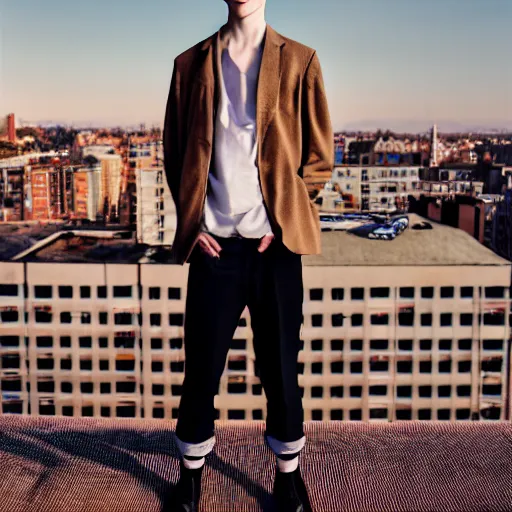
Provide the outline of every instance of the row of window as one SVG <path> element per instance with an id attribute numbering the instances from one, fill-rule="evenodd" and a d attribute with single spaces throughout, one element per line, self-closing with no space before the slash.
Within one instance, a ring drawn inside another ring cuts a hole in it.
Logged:
<path id="1" fill-rule="evenodd" d="M 110 394 L 114 392 L 120 394 L 127 394 L 144 393 L 144 385 L 133 382 L 80 382 L 78 386 L 81 394 L 92 394 L 96 391 L 102 394 Z M 428 385 L 415 386 L 418 398 L 433 398 L 435 393 L 437 398 L 471 397 L 471 385 L 458 385 L 454 386 L 446 385 L 433 386 Z M 329 398 L 344 398 L 344 386 L 311 386 L 310 391 L 311 398 L 318 399 Z M 228 394 L 246 394 L 250 393 L 254 396 L 260 396 L 264 393 L 261 384 L 229 383 L 227 387 Z M 2 392 L 23 392 L 20 378 L 2 381 L 1 386 Z M 413 385 L 398 385 L 394 394 L 397 399 L 413 399 Z M 502 394 L 502 384 L 484 384 L 481 391 L 482 395 L 498 397 Z M 367 396 L 388 397 L 388 385 L 369 385 Z M 51 380 L 37 381 L 37 393 L 55 393 L 55 382 Z M 347 386 L 347 397 L 354 398 L 362 398 L 364 389 L 361 385 Z M 151 384 L 151 392 L 152 396 L 162 396 L 166 395 L 166 387 L 162 384 Z M 72 394 L 74 385 L 72 382 L 62 381 L 60 385 L 60 392 L 66 394 Z M 169 391 L 172 396 L 182 396 L 182 385 L 172 384 Z M 304 398 L 304 389 L 301 385 L 300 390 L 300 395 Z M 30 392 L 30 383 L 26 382 L 27 392 Z"/>
<path id="2" fill-rule="evenodd" d="M 451 359 L 439 361 L 435 364 L 430 360 L 400 360 L 393 362 L 387 360 L 369 359 L 368 364 L 369 372 L 384 372 L 389 373 L 393 364 L 397 373 L 406 374 L 412 374 L 416 365 L 418 373 L 432 374 L 435 365 L 438 373 L 452 373 L 454 365 L 458 373 L 471 373 L 472 359 L 453 361 Z M 298 362 L 298 374 L 304 374 L 306 364 L 311 374 L 323 375 L 328 371 L 332 374 L 344 374 L 347 367 L 349 374 L 363 374 L 364 361 L 339 361 L 321 362 Z M 51 371 L 55 369 L 55 359 L 60 362 L 60 371 L 71 371 L 73 367 L 73 361 L 72 357 L 64 358 L 40 357 L 36 360 L 37 370 Z M 134 373 L 136 364 L 135 357 L 126 358 L 116 358 L 113 371 Z M 20 356 L 16 354 L 5 354 L 1 356 L 2 370 L 13 370 L 20 369 Z M 498 357 L 481 361 L 481 371 L 499 373 L 502 369 L 502 359 Z M 227 360 L 227 370 L 235 372 L 245 372 L 247 368 L 247 362 L 244 356 Z M 184 373 L 184 361 L 170 361 L 169 366 L 170 373 Z M 93 371 L 93 359 L 79 359 L 79 367 L 80 371 Z M 98 363 L 94 365 L 96 370 L 103 371 L 111 371 L 109 359 L 99 359 Z M 162 373 L 164 369 L 164 361 L 152 361 L 150 367 L 152 373 Z M 144 363 L 140 361 L 141 372 Z M 30 361 L 26 360 L 27 368 Z"/>
<path id="3" fill-rule="evenodd" d="M 473 340 L 469 338 L 455 340 L 449 339 L 440 339 L 435 342 L 430 339 L 417 339 L 418 349 L 422 351 L 431 351 L 435 346 L 440 351 L 450 351 L 456 348 L 460 351 L 471 351 L 473 346 Z M 321 339 L 312 339 L 309 343 L 310 349 L 315 352 L 324 350 L 339 351 L 344 351 L 344 339 L 331 339 L 329 343 Z M 113 348 L 121 348 L 132 349 L 136 347 L 136 338 L 129 333 L 113 337 Z M 20 336 L 14 335 L 2 335 L 0 339 L 0 348 L 15 348 L 21 346 Z M 392 340 L 384 339 L 372 339 L 368 341 L 370 350 L 381 351 L 389 350 L 392 345 Z M 483 351 L 503 351 L 503 339 L 483 339 L 482 346 Z M 52 336 L 35 336 L 36 348 L 53 348 L 57 343 Z M 414 339 L 397 339 L 397 347 L 398 351 L 412 351 L 414 347 Z M 347 340 L 347 350 L 357 352 L 363 350 L 364 344 L 362 339 Z M 166 345 L 171 350 L 183 349 L 183 338 L 177 337 L 167 339 Z M 232 350 L 247 350 L 247 340 L 243 339 L 233 338 L 230 345 Z M 78 346 L 85 349 L 93 347 L 93 336 L 78 336 Z M 151 338 L 149 341 L 151 350 L 162 350 L 164 346 L 164 338 Z M 60 336 L 58 339 L 60 348 L 72 348 L 72 336 Z M 97 341 L 99 349 L 106 349 L 110 347 L 108 337 L 99 337 Z M 300 350 L 304 350 L 305 346 L 304 340 L 300 340 Z M 29 338 L 25 336 L 25 345 L 29 345 Z M 139 338 L 138 347 L 142 348 L 142 339 Z"/>
<path id="4" fill-rule="evenodd" d="M 350 318 L 352 327 L 359 327 L 363 325 L 364 321 L 364 315 L 356 313 L 349 315 L 345 315 L 342 313 L 330 314 L 330 323 L 332 327 L 343 327 L 345 318 Z M 506 315 L 500 311 L 492 311 L 477 315 L 477 323 L 480 325 L 495 326 L 504 326 Z M 402 312 L 398 313 L 398 326 L 411 327 L 415 325 L 415 319 L 414 308 L 409 308 L 407 312 Z M 390 315 L 387 313 L 374 313 L 370 315 L 370 325 L 390 325 Z M 444 327 L 449 327 L 454 325 L 453 320 L 455 314 L 451 313 L 439 313 L 439 326 Z M 460 313 L 458 316 L 458 326 L 472 326 L 474 317 L 473 313 Z M 420 326 L 427 327 L 433 326 L 433 313 L 419 313 Z M 314 327 L 324 327 L 324 316 L 328 316 L 321 314 L 311 314 L 311 325 Z M 509 317 L 509 322 L 512 326 L 512 313 Z"/>
<path id="5" fill-rule="evenodd" d="M 497 326 L 505 326 L 506 314 L 501 310 L 494 310 L 476 316 L 478 325 Z M 143 326 L 142 315 L 126 312 L 118 312 L 113 314 L 114 325 L 127 326 Z M 361 327 L 364 322 L 364 315 L 359 313 L 348 315 L 341 313 L 335 313 L 331 315 L 330 323 L 332 327 L 343 327 L 345 318 L 350 318 L 352 327 Z M 71 324 L 74 316 L 79 318 L 81 324 L 92 324 L 92 316 L 90 312 L 73 313 L 69 312 L 59 312 L 58 317 L 61 324 Z M 407 308 L 409 310 L 398 313 L 398 326 L 411 327 L 415 325 L 415 318 L 414 308 Z M 370 325 L 390 325 L 390 313 L 372 313 L 370 317 Z M 51 312 L 36 310 L 34 314 L 34 322 L 42 324 L 52 323 L 55 315 Z M 0 323 L 17 323 L 20 319 L 20 313 L 16 311 L 0 311 Z M 455 325 L 453 321 L 456 315 L 452 313 L 439 313 L 439 327 L 449 327 Z M 167 326 L 184 326 L 184 313 L 169 313 Z M 457 326 L 465 326 L 472 327 L 474 318 L 474 313 L 459 313 Z M 420 326 L 427 327 L 433 326 L 433 313 L 419 313 Z M 161 327 L 163 314 L 159 313 L 150 313 L 149 318 L 149 327 Z M 324 314 L 318 313 L 311 315 L 311 326 L 316 327 L 324 327 Z M 109 312 L 98 312 L 98 325 L 109 325 Z M 29 312 L 24 312 L 25 322 L 29 322 Z M 509 325 L 512 325 L 512 313 L 509 317 Z"/>
<path id="6" fill-rule="evenodd" d="M 498 286 L 477 287 L 481 297 L 492 299 L 503 299 L 506 295 L 506 287 Z M 35 285 L 34 290 L 34 299 L 53 299 L 53 287 L 49 285 Z M 133 291 L 134 286 L 113 286 L 112 298 L 134 298 Z M 20 287 L 15 284 L 0 284 L 0 296 L 18 297 Z M 369 298 L 389 298 L 391 294 L 391 287 L 372 287 L 369 291 Z M 74 298 L 73 286 L 63 286 L 57 286 L 57 297 L 63 299 L 70 299 Z M 443 299 L 455 298 L 455 286 L 441 286 L 439 290 L 439 297 Z M 415 299 L 415 287 L 400 287 L 398 291 L 399 297 L 405 299 Z M 361 287 L 352 287 L 350 291 L 351 300 L 365 300 L 365 289 Z M 149 300 L 159 300 L 163 299 L 161 287 L 148 287 L 148 296 Z M 167 300 L 181 300 L 181 288 L 173 287 L 167 287 Z M 309 290 L 310 300 L 319 301 L 323 300 L 324 288 L 313 288 Z M 423 299 L 430 299 L 434 298 L 435 287 L 421 287 L 419 296 Z M 474 287 L 464 286 L 459 288 L 460 298 L 474 298 Z M 79 286 L 79 299 L 92 299 L 91 286 Z M 331 300 L 344 300 L 345 288 L 331 288 Z M 97 286 L 95 299 L 108 299 L 107 286 Z"/>
<path id="7" fill-rule="evenodd" d="M 498 286 L 492 286 L 488 287 L 476 287 L 480 296 L 490 299 L 503 299 L 506 295 L 506 287 Z M 392 289 L 388 287 L 373 287 L 369 289 L 369 297 L 375 299 L 390 298 Z M 415 299 L 416 289 L 413 287 L 400 287 L 398 290 L 398 297 L 404 299 Z M 439 297 L 442 299 L 451 299 L 455 298 L 455 287 L 451 286 L 443 286 L 439 288 Z M 354 287 L 350 289 L 350 300 L 365 300 L 365 288 L 361 287 Z M 309 291 L 309 297 L 311 301 L 322 301 L 324 297 L 324 288 L 311 288 Z M 435 287 L 420 287 L 420 297 L 423 299 L 434 299 Z M 331 288 L 331 301 L 344 300 L 345 292 L 345 288 Z M 468 286 L 462 286 L 459 290 L 460 298 L 474 298 L 474 287 Z"/>

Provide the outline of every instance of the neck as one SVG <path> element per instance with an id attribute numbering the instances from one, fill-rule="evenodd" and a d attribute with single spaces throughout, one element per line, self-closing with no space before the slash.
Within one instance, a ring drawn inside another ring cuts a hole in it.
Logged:
<path id="1" fill-rule="evenodd" d="M 261 43 L 266 29 L 266 23 L 264 15 L 264 7 L 258 9 L 251 14 L 243 18 L 239 18 L 230 13 L 229 12 L 228 21 L 226 25 L 226 32 L 229 39 L 237 46 L 243 46 L 256 47 Z"/>

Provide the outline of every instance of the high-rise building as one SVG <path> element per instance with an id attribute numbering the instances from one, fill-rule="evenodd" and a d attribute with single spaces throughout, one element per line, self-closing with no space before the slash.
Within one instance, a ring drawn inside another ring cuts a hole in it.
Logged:
<path id="1" fill-rule="evenodd" d="M 136 207 L 137 231 L 137 240 L 142 243 L 153 245 L 171 245 L 175 236 L 177 221 L 175 205 L 166 180 L 163 167 L 150 167 L 148 168 L 136 169 L 136 188 L 137 203 Z"/>
<path id="2" fill-rule="evenodd" d="M 303 256 L 304 303 L 299 356 L 299 384 L 302 388 L 306 420 L 360 420 L 367 421 L 430 420 L 458 421 L 510 419 L 510 385 L 506 387 L 510 366 L 510 301 L 511 263 L 493 253 L 462 230 L 434 223 L 431 229 L 408 229 L 393 241 L 375 241 L 345 232 L 322 232 L 323 255 Z M 54 250 L 51 244 L 40 242 L 41 261 L 36 251 L 27 251 L 25 260 L 5 262 L 0 266 L 0 412 L 28 412 L 42 414 L 176 418 L 184 374 L 184 323 L 188 265 L 165 265 L 157 263 L 118 263 L 118 253 L 110 261 L 62 264 L 62 241 L 56 240 Z M 220 419 L 262 419 L 265 415 L 266 400 L 256 372 L 249 312 L 246 308 L 236 328 L 215 404 Z M 425 219 L 411 214 L 411 227 Z M 90 251 L 90 244 L 84 249 L 83 260 Z M 110 251 L 98 251 L 107 258 Z"/>
<path id="3" fill-rule="evenodd" d="M 15 119 L 15 115 L 14 113 L 10 113 L 7 117 L 7 129 L 8 141 L 12 143 L 16 143 L 16 134 Z"/>

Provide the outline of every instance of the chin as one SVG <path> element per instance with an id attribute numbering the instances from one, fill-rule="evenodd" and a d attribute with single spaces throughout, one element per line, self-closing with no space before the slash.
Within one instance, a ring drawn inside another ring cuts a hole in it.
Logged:
<path id="1" fill-rule="evenodd" d="M 251 2 L 238 2 L 234 1 L 229 3 L 230 11 L 238 17 L 242 18 L 247 16 L 251 14 L 255 11 L 255 9 Z"/>

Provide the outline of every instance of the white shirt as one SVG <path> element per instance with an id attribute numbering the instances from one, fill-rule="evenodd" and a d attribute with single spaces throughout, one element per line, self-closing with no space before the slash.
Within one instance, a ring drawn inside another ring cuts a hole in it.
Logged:
<path id="1" fill-rule="evenodd" d="M 250 238 L 259 238 L 272 231 L 263 201 L 257 165 L 256 102 L 257 85 L 263 47 L 260 43 L 259 51 L 246 73 L 241 72 L 231 58 L 227 48 L 223 49 L 217 60 L 220 79 L 220 91 L 217 115 L 215 122 L 214 157 L 208 178 L 207 193 L 202 221 L 202 230 L 224 237 L 239 236 Z"/>

